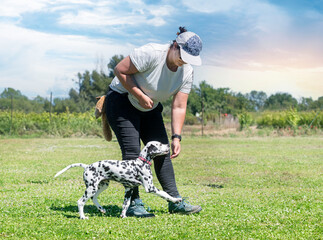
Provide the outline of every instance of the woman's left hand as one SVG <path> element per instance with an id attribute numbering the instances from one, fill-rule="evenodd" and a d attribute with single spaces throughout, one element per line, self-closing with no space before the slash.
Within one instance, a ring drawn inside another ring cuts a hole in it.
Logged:
<path id="1" fill-rule="evenodd" d="M 171 144 L 172 152 L 171 159 L 175 158 L 180 154 L 181 148 L 180 142 L 179 139 L 175 138 L 174 138 Z"/>

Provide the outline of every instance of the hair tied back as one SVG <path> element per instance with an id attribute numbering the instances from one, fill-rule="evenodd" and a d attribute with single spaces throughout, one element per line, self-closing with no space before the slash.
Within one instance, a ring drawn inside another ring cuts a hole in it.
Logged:
<path id="1" fill-rule="evenodd" d="M 184 32 L 187 32 L 187 29 L 184 27 L 179 27 L 180 32 L 177 32 L 177 36 Z"/>

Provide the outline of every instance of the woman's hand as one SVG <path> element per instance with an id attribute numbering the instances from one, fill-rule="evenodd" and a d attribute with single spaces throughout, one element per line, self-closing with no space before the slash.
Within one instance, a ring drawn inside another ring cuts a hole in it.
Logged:
<path id="1" fill-rule="evenodd" d="M 180 142 L 179 139 L 175 138 L 174 138 L 171 144 L 172 152 L 171 159 L 175 158 L 180 154 L 181 148 Z"/>
<path id="2" fill-rule="evenodd" d="M 147 109 L 151 109 L 153 106 L 154 105 L 153 100 L 143 93 L 139 98 L 138 101 L 139 99 L 139 103 L 143 108 Z"/>

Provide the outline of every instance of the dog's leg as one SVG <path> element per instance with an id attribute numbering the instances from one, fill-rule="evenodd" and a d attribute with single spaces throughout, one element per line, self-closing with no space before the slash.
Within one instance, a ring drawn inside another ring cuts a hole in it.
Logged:
<path id="1" fill-rule="evenodd" d="M 77 201 L 80 217 L 80 219 L 88 219 L 88 217 L 85 217 L 84 212 L 84 206 L 85 204 L 88 200 L 90 198 L 93 196 L 94 196 L 98 189 L 97 184 L 95 187 L 95 185 L 87 188 L 84 195 Z"/>
<path id="2" fill-rule="evenodd" d="M 106 213 L 106 210 L 99 204 L 97 199 L 100 193 L 101 193 L 108 188 L 109 184 L 109 181 L 108 180 L 104 180 L 99 183 L 97 192 L 95 194 L 92 198 L 92 200 L 93 202 L 101 213 Z"/>
<path id="3" fill-rule="evenodd" d="M 153 193 L 158 196 L 164 198 L 165 200 L 173 202 L 173 203 L 177 203 L 182 201 L 182 199 L 180 198 L 176 198 L 171 196 L 167 193 L 154 187 L 155 189 Z"/>
<path id="4" fill-rule="evenodd" d="M 146 192 L 148 193 L 152 193 L 168 201 L 175 203 L 181 202 L 183 200 L 180 198 L 175 198 L 171 196 L 167 193 L 164 191 L 158 189 L 153 185 L 152 181 L 150 182 L 148 182 L 144 181 L 143 184 L 144 187 Z"/>
<path id="5" fill-rule="evenodd" d="M 133 189 L 131 188 L 127 188 L 126 186 L 125 191 L 125 195 L 124 202 L 122 208 L 122 212 L 120 216 L 122 218 L 126 218 L 126 213 L 130 205 L 131 198 L 133 191 Z"/>

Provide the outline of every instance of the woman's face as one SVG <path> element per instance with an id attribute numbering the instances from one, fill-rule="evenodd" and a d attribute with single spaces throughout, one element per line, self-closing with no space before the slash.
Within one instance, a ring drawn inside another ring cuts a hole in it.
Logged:
<path id="1" fill-rule="evenodd" d="M 187 63 L 185 62 L 181 59 L 180 49 L 174 48 L 174 64 L 179 67 L 183 66 L 183 65 Z"/>

